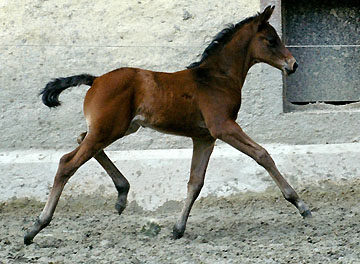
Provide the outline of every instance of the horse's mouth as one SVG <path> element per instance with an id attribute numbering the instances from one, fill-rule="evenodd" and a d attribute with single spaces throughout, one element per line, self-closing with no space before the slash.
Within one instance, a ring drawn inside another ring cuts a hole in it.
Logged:
<path id="1" fill-rule="evenodd" d="M 282 71 L 284 72 L 286 76 L 288 76 L 294 73 L 295 71 L 294 70 L 290 70 L 286 68 Z"/>

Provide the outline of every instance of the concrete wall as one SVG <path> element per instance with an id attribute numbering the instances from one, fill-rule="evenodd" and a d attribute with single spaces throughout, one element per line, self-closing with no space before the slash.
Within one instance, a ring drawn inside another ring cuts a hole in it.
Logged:
<path id="1" fill-rule="evenodd" d="M 2 194 L 0 200 L 4 200 L 14 197 L 34 197 L 44 200 L 57 166 L 58 157 L 76 147 L 76 137 L 85 130 L 85 123 L 82 113 L 82 101 L 87 89 L 83 86 L 65 91 L 60 98 L 63 104 L 60 108 L 50 110 L 42 104 L 38 93 L 51 78 L 68 76 L 85 72 L 98 75 L 123 66 L 130 66 L 169 72 L 183 69 L 192 62 L 197 60 L 214 35 L 225 27 L 226 23 L 234 23 L 254 14 L 269 4 L 276 4 L 277 8 L 271 22 L 281 33 L 280 1 L 186 0 L 173 1 L 163 0 L 115 1 L 63 0 L 58 1 L 32 0 L 2 0 L 0 4 L 0 173 Z M 250 70 L 243 91 L 243 102 L 238 121 L 245 131 L 258 142 L 292 144 L 287 146 L 270 145 L 270 150 L 280 168 L 292 182 L 298 183 L 305 179 L 328 179 L 353 178 L 359 175 L 358 156 L 360 129 L 360 105 L 303 109 L 291 112 L 284 111 L 282 74 L 268 65 L 260 64 Z M 144 128 L 139 132 L 115 143 L 109 148 L 116 163 L 127 175 L 133 187 L 130 198 L 149 208 L 154 208 L 167 200 L 184 198 L 191 156 L 191 141 L 187 138 L 164 135 Z M 228 194 L 233 191 L 262 190 L 269 185 L 265 171 L 242 154 L 233 152 L 218 142 L 218 146 L 226 149 L 213 157 L 208 171 L 209 175 L 203 194 Z M 91 162 L 80 169 L 65 191 L 68 195 L 86 190 L 111 193 L 115 191 L 109 178 Z M 352 143 L 348 144 L 321 146 L 326 143 Z M 132 157 L 127 150 L 149 150 L 136 152 Z M 319 144 L 321 145 L 293 147 L 299 144 Z M 309 155 L 312 149 L 319 150 L 313 155 Z M 186 149 L 172 152 L 167 149 Z M 313 166 L 303 171 L 309 164 Z M 287 160 L 291 155 L 292 163 Z M 326 165 L 329 160 L 332 166 Z"/>
<path id="2" fill-rule="evenodd" d="M 1 123 L 2 138 L 0 145 L 1 149 L 56 148 L 73 148 L 78 134 L 85 130 L 85 123 L 82 114 L 82 101 L 87 88 L 83 87 L 64 92 L 61 96 L 63 107 L 51 111 L 41 104 L 38 93 L 51 78 L 72 75 L 86 72 L 99 75 L 120 67 L 129 66 L 169 72 L 183 69 L 192 62 L 197 60 L 214 35 L 228 23 L 236 22 L 256 13 L 259 8 L 259 2 L 252 0 L 240 5 L 235 1 L 169 1 L 165 0 L 127 1 L 106 1 L 108 2 L 82 0 L 78 1 L 67 0 L 57 1 L 9 1 L 1 1 L 0 18 L 2 25 L 0 41 Z M 186 147 L 190 146 L 190 140 L 163 135 L 149 130 L 140 132 L 136 139 L 125 139 L 115 144 L 114 149 L 136 149 Z"/>
<path id="3" fill-rule="evenodd" d="M 186 196 L 186 187 L 189 176 L 192 149 L 163 149 L 161 150 L 146 150 L 108 151 L 108 155 L 127 178 L 131 185 L 128 197 L 129 202 L 135 202 L 144 209 L 153 210 L 169 201 L 182 201 Z M 272 156 L 283 175 L 298 192 L 302 191 L 312 184 L 320 184 L 324 181 L 342 183 L 358 179 L 360 175 L 359 159 L 360 155 L 360 143 L 347 143 L 349 144 L 286 145 L 264 145 Z M 13 198 L 34 198 L 41 201 L 46 201 L 58 163 L 63 151 L 46 150 L 36 151 L 29 150 L 23 151 L 0 153 L 0 201 L 6 201 Z M 204 187 L 201 192 L 201 197 L 211 196 L 227 196 L 236 193 L 249 191 L 258 192 L 271 188 L 276 190 L 276 186 L 266 171 L 250 158 L 228 146 L 221 146 L 215 148 L 209 163 Z M 115 205 L 116 190 L 110 178 L 93 158 L 78 170 L 66 186 L 62 197 L 75 197 L 82 194 L 93 195 L 113 196 Z"/>
<path id="4" fill-rule="evenodd" d="M 86 0 L 76 1 L 65 0 L 59 1 L 14 1 L 6 0 L 0 2 L 0 20 L 2 24 L 0 35 L 0 126 L 1 134 L 0 149 L 59 148 L 73 148 L 77 135 L 86 129 L 82 112 L 82 101 L 87 88 L 81 87 L 66 91 L 61 95 L 62 107 L 51 111 L 41 104 L 38 92 L 51 78 L 76 74 L 86 72 L 98 75 L 122 66 L 130 66 L 170 72 L 183 69 L 187 65 L 197 59 L 214 35 L 230 22 L 237 22 L 261 10 L 259 0 L 235 1 L 168 1 L 164 0 L 128 1 L 109 1 L 105 4 Z M 360 108 L 335 107 L 329 111 L 312 111 L 284 113 L 282 77 L 279 71 L 266 65 L 256 65 L 250 72 L 243 90 L 243 102 L 238 121 L 247 133 L 256 140 L 265 143 L 281 143 L 298 144 L 351 142 L 359 140 L 360 122 Z M 190 147 L 190 141 L 184 138 L 164 135 L 148 130 L 144 130 L 136 135 L 115 143 L 112 149 L 136 149 L 179 148 Z M 273 1 L 278 6 L 272 22 L 280 31 L 280 1 Z M 263 1 L 262 6 L 267 5 L 269 1 Z"/>

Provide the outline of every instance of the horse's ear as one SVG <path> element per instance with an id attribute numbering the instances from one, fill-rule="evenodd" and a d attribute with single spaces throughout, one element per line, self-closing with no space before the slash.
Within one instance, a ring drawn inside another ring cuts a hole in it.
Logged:
<path id="1" fill-rule="evenodd" d="M 266 23 L 270 18 L 275 8 L 275 6 L 269 6 L 265 8 L 263 12 L 258 15 L 258 21 L 260 25 Z"/>

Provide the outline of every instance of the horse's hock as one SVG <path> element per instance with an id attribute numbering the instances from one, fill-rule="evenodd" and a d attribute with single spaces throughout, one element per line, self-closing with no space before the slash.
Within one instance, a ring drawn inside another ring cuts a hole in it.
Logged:
<path id="1" fill-rule="evenodd" d="M 114 68 L 129 66 L 169 72 L 179 70 L 196 60 L 212 38 L 228 23 L 235 23 L 261 10 L 269 1 L 191 1 L 111 1 L 106 5 L 85 0 L 77 3 L 69 0 L 39 2 L 23 1 L 21 6 L 9 0 L 0 3 L 0 17 L 3 22 L 0 44 L 0 78 L 1 82 L 0 103 L 0 129 L 2 133 L 0 144 L 0 200 L 23 197 L 32 197 L 45 201 L 60 156 L 76 146 L 76 137 L 87 128 L 82 113 L 82 102 L 86 89 L 75 89 L 62 95 L 63 106 L 60 111 L 50 111 L 42 105 L 37 94 L 50 78 L 85 72 L 100 75 Z M 360 115 L 358 86 L 347 86 L 355 96 L 341 101 L 352 101 L 348 104 L 315 103 L 310 100 L 289 105 L 284 96 L 284 83 L 280 72 L 262 63 L 252 68 L 247 77 L 243 92 L 243 103 L 237 120 L 247 134 L 259 142 L 264 144 L 287 179 L 296 186 L 311 182 L 350 180 L 359 176 Z M 167 201 L 184 199 L 191 155 L 191 139 L 160 134 L 148 129 L 144 129 L 111 145 L 109 155 L 128 177 L 131 185 L 129 199 L 148 209 L 153 209 Z M 228 195 L 235 192 L 250 190 L 261 191 L 273 185 L 265 171 L 247 157 L 217 142 L 208 170 L 205 185 L 201 195 Z M 93 160 L 80 169 L 65 188 L 64 195 L 98 192 L 107 195 L 115 195 L 113 184 Z M 358 1 L 344 1 L 350 5 L 349 13 L 339 14 L 336 9 L 323 6 L 321 11 L 334 17 L 331 23 L 358 21 Z M 279 32 L 288 30 L 281 23 L 285 5 L 280 9 L 281 0 L 270 1 L 277 6 L 271 21 Z M 358 52 L 359 38 L 351 42 L 338 44 L 352 46 L 323 47 L 335 53 L 350 49 Z M 309 82 L 305 73 L 299 85 L 291 86 L 292 91 L 299 91 Z M 300 74 L 310 68 L 307 62 L 298 60 Z M 331 83 L 333 77 L 330 72 L 323 80 Z M 355 84 L 359 84 L 358 74 L 352 77 Z M 333 31 L 324 38 L 338 37 Z M 345 71 L 352 59 L 345 59 Z M 338 64 L 335 56 L 335 61 L 327 61 L 329 65 Z M 351 71 L 359 71 L 358 62 Z M 310 57 L 305 53 L 298 55 L 306 59 Z M 294 47 L 292 49 L 312 49 Z M 317 23 L 304 19 L 308 23 Z"/>

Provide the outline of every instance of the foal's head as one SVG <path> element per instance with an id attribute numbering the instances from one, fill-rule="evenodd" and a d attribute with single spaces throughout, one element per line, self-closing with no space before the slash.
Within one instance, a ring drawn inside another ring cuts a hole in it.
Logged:
<path id="1" fill-rule="evenodd" d="M 256 32 L 249 45 L 249 49 L 248 50 L 251 54 L 252 59 L 252 63 L 263 62 L 275 67 L 281 70 L 286 74 L 291 74 L 295 72 L 298 66 L 298 65 L 295 59 L 289 51 L 284 45 L 280 39 L 274 28 L 270 25 L 268 21 L 272 14 L 275 7 L 268 6 L 264 11 L 264 12 L 255 17 L 252 23 L 253 29 Z"/>

